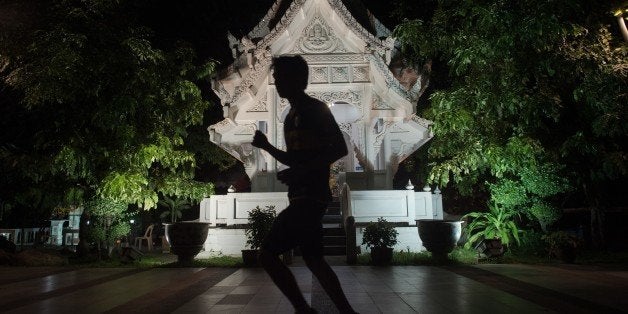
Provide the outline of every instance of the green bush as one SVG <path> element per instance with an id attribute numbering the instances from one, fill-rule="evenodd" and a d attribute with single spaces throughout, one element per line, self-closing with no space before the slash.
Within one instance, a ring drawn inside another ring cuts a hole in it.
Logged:
<path id="1" fill-rule="evenodd" d="M 528 210 L 528 214 L 537 220 L 544 231 L 546 231 L 548 226 L 552 225 L 555 222 L 559 220 L 562 215 L 561 210 L 555 207 L 545 203 L 536 203 L 532 205 Z"/>
<path id="2" fill-rule="evenodd" d="M 168 218 L 171 223 L 175 222 L 179 219 L 181 219 L 183 211 L 187 209 L 192 208 L 190 202 L 186 199 L 182 197 L 170 197 L 166 195 L 158 203 L 158 204 L 167 208 L 167 209 L 160 214 L 160 218 L 164 220 Z"/>
<path id="3" fill-rule="evenodd" d="M 273 206 L 267 206 L 263 209 L 257 206 L 249 212 L 248 219 L 248 224 L 245 230 L 247 238 L 246 244 L 252 249 L 255 250 L 260 248 L 265 238 L 269 232 L 273 222 L 276 216 L 276 212 Z"/>
<path id="4" fill-rule="evenodd" d="M 397 240 L 398 232 L 394 229 L 393 225 L 388 222 L 382 217 L 380 217 L 377 222 L 372 222 L 367 225 L 364 231 L 362 244 L 365 244 L 369 247 L 392 247 L 398 242 Z"/>
<path id="5" fill-rule="evenodd" d="M 224 255 L 217 256 L 203 259 L 195 259 L 192 264 L 193 266 L 198 267 L 242 267 L 243 265 L 242 257 L 240 256 L 237 257 Z"/>
<path id="6" fill-rule="evenodd" d="M 542 239 L 546 241 L 548 248 L 548 252 L 550 256 L 554 256 L 558 255 L 559 250 L 567 248 L 576 249 L 582 246 L 583 242 L 580 238 L 573 234 L 563 231 L 555 231 L 542 236 Z"/>
<path id="7" fill-rule="evenodd" d="M 86 203 L 86 209 L 90 215 L 89 239 L 97 245 L 99 253 L 101 249 L 106 249 L 108 257 L 111 255 L 114 245 L 116 241 L 129 234 L 131 230 L 129 220 L 131 213 L 127 212 L 127 204 L 109 199 L 101 198 L 97 197 Z"/>
<path id="8" fill-rule="evenodd" d="M 514 246 L 510 248 L 511 253 L 516 256 L 527 256 L 532 257 L 534 256 L 539 257 L 544 256 L 547 250 L 547 246 L 545 240 L 542 238 L 544 234 L 533 230 L 522 230 L 520 237 L 520 243 L 518 246 Z"/>
<path id="9" fill-rule="evenodd" d="M 414 252 L 402 251 L 394 252 L 391 265 L 398 266 L 409 266 L 432 265 L 440 264 L 444 263 L 449 264 L 461 264 L 470 265 L 478 263 L 477 253 L 474 250 L 461 248 L 455 248 L 449 255 L 448 259 L 444 261 L 440 260 L 436 260 L 431 257 L 431 253 L 426 251 L 420 252 Z M 371 259 L 369 254 L 359 254 L 357 261 L 357 265 L 371 265 Z"/>
<path id="10" fill-rule="evenodd" d="M 519 214 L 513 211 L 494 203 L 489 206 L 489 212 L 472 212 L 462 217 L 462 219 L 467 219 L 471 218 L 465 229 L 468 239 L 464 248 L 470 248 L 485 239 L 500 239 L 503 245 L 508 246 L 514 241 L 519 245 L 519 231 L 513 219 Z"/>

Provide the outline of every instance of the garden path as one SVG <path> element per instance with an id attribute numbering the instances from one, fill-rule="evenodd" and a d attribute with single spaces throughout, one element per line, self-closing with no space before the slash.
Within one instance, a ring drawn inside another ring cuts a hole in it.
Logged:
<path id="1" fill-rule="evenodd" d="M 621 313 L 628 308 L 628 271 L 571 265 L 540 266 L 518 265 L 436 266 L 409 266 L 379 267 L 338 265 L 333 267 L 337 273 L 351 303 L 361 313 Z M 0 267 L 0 312 L 13 313 L 140 313 L 293 313 L 293 309 L 260 268 L 148 268 L 144 269 L 120 268 Z M 291 268 L 308 301 L 321 313 L 334 313 L 333 306 L 309 271 L 297 261 Z"/>

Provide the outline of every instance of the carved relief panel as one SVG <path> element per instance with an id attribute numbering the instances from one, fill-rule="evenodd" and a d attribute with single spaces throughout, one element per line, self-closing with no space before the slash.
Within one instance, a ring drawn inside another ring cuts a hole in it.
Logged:
<path id="1" fill-rule="evenodd" d="M 353 81 L 356 82 L 368 82 L 370 81 L 369 74 L 369 67 L 367 66 L 355 66 L 352 68 L 353 72 Z"/>
<path id="2" fill-rule="evenodd" d="M 313 84 L 323 83 L 327 83 L 329 82 L 329 78 L 328 67 L 326 66 L 311 66 L 310 69 L 310 83 Z"/>
<path id="3" fill-rule="evenodd" d="M 350 81 L 349 72 L 349 66 L 332 66 L 331 69 L 331 79 L 332 83 L 343 83 L 348 82 Z"/>
<path id="4" fill-rule="evenodd" d="M 341 52 L 345 52 L 346 50 L 343 45 L 341 40 L 336 37 L 331 27 L 329 27 L 319 12 L 305 28 L 302 33 L 294 50 L 295 53 L 318 53 Z"/>
<path id="5" fill-rule="evenodd" d="M 268 92 L 266 92 L 261 98 L 254 103 L 252 107 L 251 106 L 247 112 L 268 112 L 267 104 Z"/>

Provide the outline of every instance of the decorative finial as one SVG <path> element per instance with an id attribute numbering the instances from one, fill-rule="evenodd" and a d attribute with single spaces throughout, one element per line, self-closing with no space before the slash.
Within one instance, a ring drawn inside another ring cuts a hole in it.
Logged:
<path id="1" fill-rule="evenodd" d="M 233 185 L 230 185 L 227 191 L 228 193 L 232 193 L 236 192 L 236 190 Z"/>
<path id="2" fill-rule="evenodd" d="M 441 194 L 441 191 L 437 185 L 434 191 L 434 194 Z"/>
<path id="3" fill-rule="evenodd" d="M 412 190 L 414 189 L 414 185 L 412 183 L 410 179 L 409 178 L 407 185 L 404 187 L 408 190 Z"/>
<path id="4" fill-rule="evenodd" d="M 427 184 L 423 187 L 423 191 L 426 192 L 430 192 L 431 190 L 431 186 L 430 188 L 429 184 Z"/>

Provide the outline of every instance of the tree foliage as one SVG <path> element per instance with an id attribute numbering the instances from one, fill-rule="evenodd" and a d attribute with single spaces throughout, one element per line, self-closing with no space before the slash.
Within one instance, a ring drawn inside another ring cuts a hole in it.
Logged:
<path id="1" fill-rule="evenodd" d="M 274 206 L 267 206 L 263 209 L 257 206 L 248 212 L 248 223 L 245 229 L 245 233 L 247 238 L 246 244 L 253 250 L 260 249 L 264 240 L 270 231 L 274 220 L 277 214 Z"/>
<path id="2" fill-rule="evenodd" d="M 398 234 L 398 230 L 395 230 L 394 225 L 382 217 L 379 217 L 377 222 L 370 222 L 364 230 L 363 239 L 362 244 L 366 244 L 367 247 L 383 247 L 390 248 L 397 244 L 398 242 L 397 238 Z"/>
<path id="3" fill-rule="evenodd" d="M 97 244 L 100 257 L 100 248 L 106 249 L 108 255 L 111 255 L 116 242 L 129 233 L 131 229 L 128 218 L 132 215 L 127 211 L 127 204 L 123 202 L 97 197 L 85 203 L 85 209 L 88 213 L 90 219 L 89 232 L 89 239 Z"/>
<path id="4" fill-rule="evenodd" d="M 167 208 L 167 210 L 161 213 L 160 216 L 161 219 L 170 218 L 170 222 L 173 223 L 182 217 L 182 211 L 190 208 L 190 204 L 187 200 L 175 197 L 171 198 L 165 195 L 162 200 L 159 201 L 159 205 L 161 205 Z"/>
<path id="5" fill-rule="evenodd" d="M 159 193 L 178 196 L 197 201 L 213 192 L 213 185 L 193 180 L 197 163 L 194 152 L 185 144 L 189 128 L 202 123 L 204 112 L 210 104 L 202 95 L 198 86 L 213 72 L 215 64 L 212 60 L 196 60 L 194 48 L 182 41 L 175 41 L 170 47 L 161 48 L 156 45 L 153 31 L 138 16 L 137 2 L 99 1 L 68 1 L 58 0 L 48 6 L 47 21 L 34 32 L 25 51 L 16 51 L 2 44 L 2 78 L 5 88 L 16 91 L 23 102 L 12 111 L 14 119 L 19 112 L 33 121 L 18 139 L 12 139 L 12 145 L 2 145 L 3 169 L 10 169 L 16 178 L 29 178 L 30 185 L 52 180 L 68 196 L 67 201 L 82 202 L 95 196 L 148 209 L 156 207 Z"/>
<path id="6" fill-rule="evenodd" d="M 474 247 L 484 240 L 488 240 L 499 239 L 503 245 L 507 246 L 520 243 L 519 230 L 515 223 L 516 212 L 500 206 L 494 203 L 489 208 L 489 212 L 471 212 L 462 218 L 472 218 L 465 230 L 467 237 L 466 248 Z"/>
<path id="7" fill-rule="evenodd" d="M 523 1 L 437 1 L 431 18 L 407 20 L 394 31 L 402 45 L 402 49 L 415 63 L 431 60 L 448 80 L 434 89 L 424 115 L 433 121 L 434 138 L 429 149 L 431 164 L 430 181 L 443 186 L 453 182 L 461 193 L 471 194 L 480 185 L 489 185 L 492 202 L 537 218 L 543 225 L 556 220 L 557 206 L 561 204 L 558 197 L 568 191 L 594 192 L 593 188 L 611 179 L 626 177 L 627 100 L 628 48 L 617 31 L 611 4 L 576 0 L 566 1 L 527 0 Z"/>

